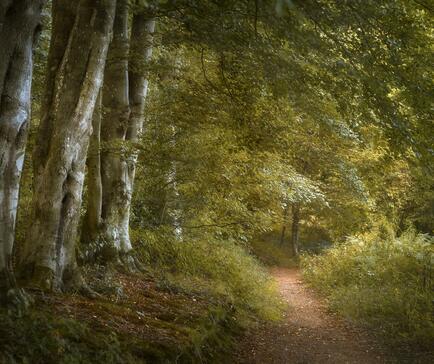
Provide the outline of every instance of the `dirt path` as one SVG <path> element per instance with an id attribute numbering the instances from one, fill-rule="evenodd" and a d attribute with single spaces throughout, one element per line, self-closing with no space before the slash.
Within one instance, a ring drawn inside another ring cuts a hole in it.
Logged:
<path id="1" fill-rule="evenodd" d="M 290 309 L 286 314 L 284 322 L 277 325 L 269 325 L 263 326 L 246 335 L 239 347 L 235 356 L 234 363 L 243 364 L 313 364 L 317 363 L 326 364 L 356 363 L 361 364 L 390 363 L 395 361 L 386 360 L 386 355 L 374 342 L 367 333 L 350 326 L 342 320 L 326 311 L 325 305 L 305 285 L 301 280 L 300 272 L 295 269 L 274 268 L 272 273 L 279 285 L 282 296 L 289 303 Z"/>

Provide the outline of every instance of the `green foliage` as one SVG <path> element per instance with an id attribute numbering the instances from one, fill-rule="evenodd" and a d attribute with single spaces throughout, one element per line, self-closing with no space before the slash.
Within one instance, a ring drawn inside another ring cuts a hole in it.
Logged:
<path id="1" fill-rule="evenodd" d="M 288 245 L 284 245 L 283 247 L 278 243 L 263 239 L 254 239 L 250 244 L 252 253 L 262 262 L 268 266 L 274 266 L 290 268 L 297 266 L 297 262 L 291 257 L 292 253 Z"/>
<path id="2" fill-rule="evenodd" d="M 276 320 L 280 317 L 282 305 L 279 298 L 276 287 L 263 267 L 247 252 L 245 248 L 230 241 L 211 240 L 205 241 L 180 241 L 170 237 L 166 230 L 152 231 L 135 231 L 133 237 L 138 254 L 141 259 L 162 274 L 171 286 L 181 288 L 187 292 L 202 291 L 207 292 L 216 298 L 224 297 L 233 307 L 240 319 L 258 317 L 262 319 Z"/>
<path id="3" fill-rule="evenodd" d="M 23 318 L 18 320 L 5 314 L 4 312 L 0 312 L 0 346 L 2 350 L 0 357 L 0 362 L 13 364 L 42 363 L 56 363 L 69 364 L 89 362 L 121 363 L 119 362 L 132 363 L 132 359 L 128 354 L 123 352 L 116 333 L 95 331 L 85 324 L 73 319 L 56 317 L 46 312 L 34 311 Z"/>
<path id="4" fill-rule="evenodd" d="M 303 256 L 302 263 L 305 277 L 312 285 L 326 295 L 334 309 L 346 316 L 358 322 L 369 325 L 380 332 L 392 343 L 419 345 L 428 348 L 434 340 L 434 328 L 432 291 L 434 287 L 434 239 L 427 235 L 418 235 L 410 230 L 396 238 L 382 239 L 376 234 L 350 238 L 344 243 L 336 246 L 319 256 Z"/>
<path id="5" fill-rule="evenodd" d="M 295 203 L 301 207 L 300 244 L 302 249 L 320 251 L 327 240 L 341 241 L 346 236 L 373 229 L 377 220 L 391 221 L 390 226 L 382 226 L 379 238 L 369 237 L 349 241 L 330 250 L 323 256 L 304 259 L 306 275 L 313 284 L 329 296 L 335 307 L 354 319 L 367 321 L 399 340 L 424 343 L 431 337 L 432 321 L 426 314 L 432 307 L 422 283 L 426 262 L 417 258 L 433 251 L 423 238 L 409 235 L 393 240 L 393 232 L 413 225 L 420 231 L 433 233 L 432 142 L 432 11 L 421 2 L 400 0 L 378 1 L 283 0 L 263 1 L 143 1 L 131 1 L 133 8 L 156 4 L 158 20 L 153 63 L 146 66 L 151 89 L 147 98 L 145 127 L 138 143 L 105 145 L 125 156 L 139 150 L 131 219 L 132 235 L 139 258 L 160 275 L 160 285 L 171 292 L 200 293 L 212 304 L 227 304 L 230 308 L 211 308 L 199 329 L 191 330 L 194 344 L 192 358 L 201 358 L 205 339 L 220 341 L 218 332 L 227 322 L 233 308 L 236 321 L 249 322 L 253 316 L 273 319 L 279 316 L 279 304 L 275 290 L 262 266 L 249 254 L 249 250 L 266 264 L 290 267 L 288 249 L 266 239 L 255 239 L 265 232 L 279 231 L 286 222 L 282 217 L 285 206 Z M 88 328 L 74 321 L 54 321 L 53 317 L 37 318 L 33 327 L 27 320 L 20 323 L 11 342 L 20 342 L 23 355 L 59 358 L 53 354 L 56 348 L 84 360 L 114 362 L 124 347 L 118 336 L 100 337 L 96 332 L 93 342 Z M 33 110 L 37 113 L 41 106 L 50 34 L 50 18 L 46 16 L 43 22 L 45 27 L 36 51 L 33 90 Z M 17 253 L 29 222 L 32 176 L 33 122 L 21 190 L 17 237 Z M 18 338 L 32 332 L 28 347 Z M 47 338 L 34 336 L 36 329 L 47 333 Z M 136 342 L 133 346 L 146 352 L 145 344 Z M 101 357 L 92 357 L 94 351 L 107 352 Z M 59 329 L 64 333 L 58 337 L 52 333 Z M 6 322 L 3 327 L 13 327 L 13 322 Z"/>
<path id="6" fill-rule="evenodd" d="M 148 275 L 124 275 L 113 272 L 113 278 L 122 289 L 122 295 L 99 292 L 101 296 L 96 299 L 89 299 L 79 296 L 46 294 L 36 297 L 36 302 L 23 317 L 10 316 L 5 310 L 0 310 L 0 363 L 15 364 L 41 363 L 46 364 L 105 363 L 109 364 L 162 363 L 220 363 L 221 358 L 232 348 L 234 335 L 240 331 L 242 325 L 235 316 L 233 307 L 221 297 L 210 296 L 207 292 L 195 293 L 180 292 L 179 286 L 168 286 L 165 282 Z M 88 272 L 85 277 L 90 280 L 94 273 Z"/>

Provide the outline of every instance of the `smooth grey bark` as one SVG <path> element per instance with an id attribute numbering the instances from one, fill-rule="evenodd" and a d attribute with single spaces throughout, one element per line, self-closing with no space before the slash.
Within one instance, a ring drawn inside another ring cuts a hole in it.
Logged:
<path id="1" fill-rule="evenodd" d="M 45 0 L 32 1 L 28 0 L 20 0 L 12 1 L 0 0 L 0 142 L 0 303 L 11 303 L 7 301 L 24 299 L 23 292 L 17 289 L 17 287 L 12 265 L 12 254 L 15 236 L 16 217 L 17 213 L 20 181 L 23 165 L 27 135 L 27 131 L 30 119 L 31 91 L 33 64 L 33 46 L 40 29 L 41 13 Z"/>
<path id="2" fill-rule="evenodd" d="M 134 15 L 132 23 L 129 62 L 129 99 L 131 112 L 127 131 L 126 140 L 132 143 L 137 143 L 143 128 L 145 115 L 145 105 L 148 89 L 148 78 L 146 72 L 146 66 L 150 61 L 152 57 L 153 47 L 153 38 L 155 30 L 155 19 L 145 12 L 141 12 Z M 128 170 L 128 189 L 133 193 L 137 159 L 137 153 L 132 153 L 127 164 Z M 131 205 L 131 199 L 127 201 L 127 213 L 126 218 L 129 224 L 129 220 Z"/>
<path id="3" fill-rule="evenodd" d="M 148 90 L 148 79 L 146 75 L 146 64 L 152 59 L 153 45 L 153 36 L 155 29 L 155 19 L 142 12 L 134 15 L 132 23 L 129 62 L 129 83 L 130 89 L 129 91 L 131 112 L 129 122 L 126 139 L 130 141 L 136 142 L 142 130 L 144 121 L 144 111 L 146 98 Z"/>
<path id="4" fill-rule="evenodd" d="M 295 258 L 299 255 L 299 245 L 298 247 L 299 240 L 299 236 L 300 214 L 300 207 L 296 204 L 295 203 L 292 207 L 292 218 L 291 239 L 291 243 L 292 253 Z"/>
<path id="5" fill-rule="evenodd" d="M 110 45 L 104 75 L 103 96 L 102 100 L 103 106 L 103 115 L 101 127 L 101 141 L 103 147 L 101 157 L 102 205 L 102 226 L 101 237 L 102 247 L 101 254 L 104 261 L 118 260 L 119 255 L 127 254 L 131 249 L 129 238 L 126 204 L 131 198 L 131 192 L 127 183 L 127 171 L 126 160 L 123 155 L 122 144 L 126 136 L 130 114 L 129 98 L 128 67 L 129 38 L 128 33 L 128 0 L 119 0 L 117 4 L 116 13 L 113 29 L 113 39 Z"/>
<path id="6" fill-rule="evenodd" d="M 102 92 L 100 91 L 94 111 L 92 119 L 92 134 L 90 140 L 88 154 L 86 163 L 87 169 L 87 185 L 88 189 L 87 198 L 87 208 L 83 223 L 81 235 L 81 240 L 83 243 L 90 244 L 98 239 L 101 222 L 102 198 L 101 167 L 100 169 L 100 136 L 101 128 L 102 106 Z"/>
<path id="7" fill-rule="evenodd" d="M 48 63 L 48 74 L 46 86 L 46 99 L 44 103 L 35 157 L 35 181 L 32 205 L 32 222 L 29 227 L 20 262 L 20 271 L 29 286 L 46 290 L 66 289 L 83 284 L 77 270 L 75 250 L 78 223 L 80 211 L 86 158 L 90 135 L 92 130 L 91 121 L 94 108 L 101 84 L 114 16 L 115 0 L 54 0 L 53 5 L 53 32 Z"/>
<path id="8" fill-rule="evenodd" d="M 114 27 L 114 37 L 109 50 L 108 60 L 104 76 L 103 99 L 103 107 L 104 113 L 102 121 L 101 138 L 103 149 L 101 157 L 102 201 L 102 219 L 101 240 L 103 247 L 101 252 L 102 258 L 105 262 L 114 261 L 130 264 L 131 260 L 129 255 L 132 249 L 129 233 L 129 223 L 131 202 L 137 157 L 135 152 L 120 150 L 127 144 L 137 142 L 143 126 L 144 116 L 144 108 L 148 85 L 148 81 L 145 74 L 145 64 L 150 60 L 152 53 L 152 37 L 155 25 L 155 21 L 144 13 L 140 12 L 135 14 L 132 21 L 131 38 L 128 40 L 128 1 L 122 0 L 118 4 Z"/>

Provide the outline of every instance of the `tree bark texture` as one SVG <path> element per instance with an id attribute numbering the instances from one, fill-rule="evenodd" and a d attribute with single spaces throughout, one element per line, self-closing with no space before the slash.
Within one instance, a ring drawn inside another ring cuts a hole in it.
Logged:
<path id="1" fill-rule="evenodd" d="M 80 284 L 76 267 L 75 246 L 81 203 L 85 164 L 90 135 L 92 131 L 92 115 L 102 81 L 110 35 L 113 23 L 115 0 L 53 0 L 53 32 L 48 63 L 48 74 L 46 86 L 46 99 L 43 109 L 35 157 L 35 182 L 32 209 L 33 219 L 29 227 L 20 265 L 22 274 L 29 285 L 47 290 L 67 288 Z"/>
<path id="2" fill-rule="evenodd" d="M 131 38 L 128 38 L 128 4 L 127 0 L 122 0 L 118 2 L 114 28 L 114 36 L 109 51 L 108 60 L 104 75 L 103 98 L 103 115 L 101 131 L 102 150 L 101 158 L 102 200 L 102 225 L 101 238 L 103 246 L 102 251 L 102 259 L 106 261 L 121 261 L 128 256 L 132 249 L 129 233 L 129 220 L 134 177 L 137 157 L 135 152 L 123 150 L 127 143 L 136 142 L 143 126 L 144 108 L 148 82 L 146 77 L 144 68 L 152 54 L 152 35 L 154 31 L 155 21 L 142 13 L 135 14 L 132 21 Z"/>
<path id="3" fill-rule="evenodd" d="M 101 140 L 102 144 L 101 163 L 102 197 L 102 230 L 101 234 L 102 244 L 102 258 L 107 261 L 116 260 L 120 254 L 127 254 L 131 249 L 129 238 L 126 204 L 131 198 L 131 192 L 128 187 L 127 180 L 126 160 L 124 155 L 123 146 L 127 131 L 130 113 L 128 75 L 128 54 L 129 48 L 128 25 L 128 0 L 118 0 L 113 30 L 113 39 L 109 48 L 107 63 L 104 74 L 103 97 L 103 115 L 101 129 Z"/>
<path id="4" fill-rule="evenodd" d="M 146 65 L 151 60 L 153 47 L 153 36 L 155 29 L 155 19 L 142 12 L 134 15 L 132 23 L 130 52 L 129 59 L 129 80 L 130 92 L 129 90 L 131 112 L 129 122 L 126 139 L 134 142 L 138 141 L 138 137 L 142 130 L 144 121 L 144 110 L 148 87 L 148 80 L 146 74 Z"/>
<path id="5" fill-rule="evenodd" d="M 33 46 L 40 29 L 41 12 L 45 2 L 44 0 L 33 1 L 29 0 L 0 0 L 0 301 L 5 302 L 11 297 L 16 289 L 16 283 L 12 267 L 12 253 L 15 236 L 16 215 L 18 206 L 19 186 L 23 165 L 27 135 L 27 131 L 30 119 L 31 91 L 33 64 Z"/>
<path id="6" fill-rule="evenodd" d="M 144 123 L 144 119 L 145 103 L 148 90 L 148 78 L 146 72 L 146 66 L 150 61 L 152 57 L 153 45 L 153 37 L 155 29 L 155 19 L 143 12 L 134 15 L 132 23 L 131 38 L 129 61 L 129 87 L 130 107 L 131 111 L 127 133 L 126 140 L 133 143 L 137 142 L 142 131 Z M 128 187 L 131 192 L 133 191 L 137 160 L 137 153 L 133 153 L 127 164 L 128 170 Z M 131 199 L 127 201 L 127 212 L 128 224 L 130 215 L 131 203 Z"/>
<path id="7" fill-rule="evenodd" d="M 101 222 L 102 196 L 101 171 L 100 164 L 100 134 L 101 130 L 102 100 L 102 92 L 100 91 L 94 111 L 92 119 L 92 134 L 90 140 L 88 154 L 86 163 L 87 169 L 87 186 L 88 190 L 87 197 L 87 208 L 83 223 L 81 235 L 81 241 L 86 244 L 92 243 L 98 239 Z"/>

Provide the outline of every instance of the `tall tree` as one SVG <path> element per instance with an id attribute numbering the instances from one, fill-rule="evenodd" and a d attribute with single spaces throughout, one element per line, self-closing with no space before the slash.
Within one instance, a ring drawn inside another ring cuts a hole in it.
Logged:
<path id="1" fill-rule="evenodd" d="M 102 93 L 102 102 L 103 114 L 101 122 L 101 140 L 103 148 L 101 154 L 102 207 L 102 241 L 104 241 L 101 252 L 105 260 L 112 260 L 112 256 L 117 258 L 118 252 L 128 252 L 131 248 L 128 236 L 128 221 L 125 221 L 125 212 L 126 201 L 131 198 L 131 194 L 126 185 L 126 162 L 123 156 L 122 143 L 125 139 L 130 115 L 128 73 L 128 61 L 129 41 L 128 26 L 129 4 L 128 0 L 118 0 L 113 29 L 113 39 L 110 45 L 104 75 L 104 83 Z"/>
<path id="2" fill-rule="evenodd" d="M 77 269 L 75 254 L 75 246 L 81 201 L 85 163 L 89 140 L 92 129 L 91 123 L 92 115 L 101 84 L 114 16 L 116 0 L 54 0 L 53 5 L 53 31 L 48 61 L 45 100 L 42 109 L 42 115 L 34 161 L 35 176 L 32 218 L 20 263 L 23 277 L 27 279 L 29 285 L 48 290 L 66 288 L 82 284 Z"/>
<path id="3" fill-rule="evenodd" d="M 129 233 L 129 220 L 137 156 L 136 152 L 130 148 L 137 141 L 142 129 L 144 120 L 144 108 L 148 85 L 145 66 L 152 56 L 152 39 L 155 26 L 155 21 L 149 10 L 138 7 L 134 8 L 130 38 L 128 34 L 128 24 L 129 2 L 125 0 L 118 1 L 114 26 L 114 36 L 109 48 L 107 64 L 105 70 L 102 103 L 103 113 L 101 123 L 101 146 L 100 167 L 102 191 L 101 216 L 93 218 L 100 221 L 100 251 L 96 252 L 97 257 L 106 262 L 119 262 L 126 265 L 135 265 L 130 258 L 130 253 L 132 248 Z M 91 182 L 89 186 L 89 198 L 94 198 L 95 194 L 92 190 L 98 186 Z M 85 222 L 86 230 L 90 230 L 90 225 L 96 222 Z"/>
<path id="4" fill-rule="evenodd" d="M 27 137 L 27 131 L 30 119 L 31 88 L 33 65 L 33 49 L 40 27 L 41 12 L 45 1 L 15 0 L 17 1 L 0 0 L 0 150 L 0 303 L 5 301 L 18 293 L 12 267 L 12 251 L 14 242 L 20 180 L 22 171 Z"/>

